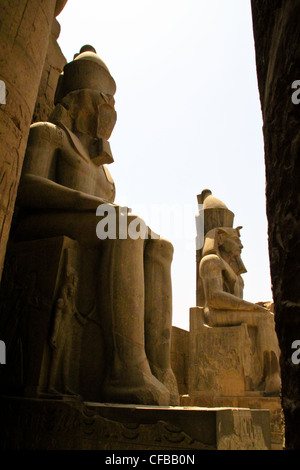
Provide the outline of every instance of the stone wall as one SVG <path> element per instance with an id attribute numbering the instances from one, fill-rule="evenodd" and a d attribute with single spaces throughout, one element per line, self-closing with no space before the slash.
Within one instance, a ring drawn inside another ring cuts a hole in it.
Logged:
<path id="1" fill-rule="evenodd" d="M 46 57 L 44 65 L 40 84 L 32 121 L 34 122 L 47 121 L 50 114 L 53 110 L 54 106 L 54 98 L 59 76 L 63 69 L 63 68 L 67 61 L 60 48 L 57 41 L 60 33 L 60 25 L 56 19 L 54 18 Z"/>
<path id="2" fill-rule="evenodd" d="M 258 81 L 263 118 L 263 128 L 265 148 L 266 180 L 267 212 L 268 220 L 270 265 L 275 307 L 276 328 L 281 349 L 282 403 L 285 417 L 287 449 L 300 449 L 300 384 L 299 380 L 300 366 L 291 362 L 292 351 L 292 341 L 300 339 L 300 291 L 299 287 L 300 271 L 300 206 L 299 202 L 300 174 L 300 105 L 292 101 L 292 96 L 295 91 L 291 85 L 300 78 L 300 33 L 299 29 L 300 7 L 300 0 L 252 0 L 252 9 Z"/>
<path id="3" fill-rule="evenodd" d="M 39 88 L 42 73 L 48 48 L 49 40 L 54 16 L 62 9 L 67 0 L 46 0 L 42 2 L 38 0 L 2 0 L 1 6 L 0 41 L 1 45 L 0 54 L 0 78 L 6 85 L 6 103 L 0 106 L 0 195 L 0 278 L 2 271 L 5 254 L 22 166 L 26 147 L 27 139 Z"/>

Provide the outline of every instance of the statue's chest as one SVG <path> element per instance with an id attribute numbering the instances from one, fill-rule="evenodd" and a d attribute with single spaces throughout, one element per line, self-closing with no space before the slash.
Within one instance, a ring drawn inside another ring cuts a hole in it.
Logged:
<path id="1" fill-rule="evenodd" d="M 103 167 L 96 167 L 90 160 L 86 160 L 79 155 L 74 155 L 71 159 L 69 154 L 67 159 L 63 155 L 58 157 L 56 169 L 56 179 L 59 184 L 88 194 L 95 195 L 99 192 L 99 188 L 106 184 L 106 180 Z"/>
<path id="2" fill-rule="evenodd" d="M 223 277 L 223 287 L 224 291 L 234 295 L 240 297 L 240 288 L 238 276 L 234 273 L 234 271 L 228 266 L 225 267 L 227 268 L 222 271 Z"/>

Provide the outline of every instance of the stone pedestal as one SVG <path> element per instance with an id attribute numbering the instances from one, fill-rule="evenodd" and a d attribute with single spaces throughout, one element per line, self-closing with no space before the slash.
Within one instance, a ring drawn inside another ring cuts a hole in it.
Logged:
<path id="1" fill-rule="evenodd" d="M 190 406 L 209 407 L 213 408 L 218 407 L 227 407 L 248 408 L 254 410 L 269 410 L 270 414 L 271 450 L 282 450 L 284 446 L 284 431 L 283 414 L 281 405 L 281 401 L 279 397 L 264 397 L 259 394 L 259 392 L 249 392 L 248 396 L 239 397 L 237 396 L 218 397 L 210 396 L 193 396 L 185 395 L 181 396 L 181 406 Z"/>
<path id="2" fill-rule="evenodd" d="M 190 308 L 189 362 L 189 379 L 188 394 L 195 396 L 245 396 L 258 385 L 263 375 L 260 363 L 255 353 L 255 331 L 249 331 L 250 329 L 245 323 L 237 326 L 211 327 L 207 326 L 204 321 L 203 308 L 199 307 Z"/>
<path id="3" fill-rule="evenodd" d="M 264 392 L 253 386 L 259 384 L 259 379 L 262 375 L 261 366 L 255 353 L 255 332 L 245 324 L 227 327 L 217 327 L 211 328 L 204 323 L 203 308 L 199 307 L 190 308 L 189 356 L 188 361 L 189 365 L 188 372 L 188 393 L 181 396 L 181 404 L 189 406 L 212 407 L 244 407 L 252 409 L 266 409 L 270 410 L 271 434 L 272 450 L 281 450 L 283 446 L 284 425 L 280 397 L 276 396 L 272 397 L 264 396 Z"/>
<path id="4" fill-rule="evenodd" d="M 19 396 L 38 397 L 47 392 L 49 371 L 51 356 L 50 338 L 54 322 L 55 305 L 61 288 L 64 284 L 66 267 L 75 270 L 78 274 L 81 288 L 76 298 L 81 308 L 81 322 L 75 315 L 71 318 L 66 334 L 72 335 L 71 356 L 69 371 L 69 383 L 72 390 L 88 400 L 101 401 L 101 388 L 104 372 L 103 334 L 93 305 L 95 292 L 89 290 L 88 285 L 94 286 L 90 281 L 93 262 L 97 264 L 96 253 L 85 251 L 86 264 L 82 262 L 81 249 L 77 242 L 67 237 L 54 237 L 52 238 L 9 244 L 0 292 L 0 321 L 1 339 L 5 342 L 7 350 L 6 366 L 0 368 L 0 393 Z"/>
<path id="5" fill-rule="evenodd" d="M 231 408 L 167 407 L 161 407 L 126 405 L 113 405 L 75 401 L 65 401 L 1 397 L 0 404 L 2 436 L 0 444 L 1 449 L 20 450 L 138 450 L 183 451 L 212 450 L 270 450 L 270 424 L 268 411 Z"/>

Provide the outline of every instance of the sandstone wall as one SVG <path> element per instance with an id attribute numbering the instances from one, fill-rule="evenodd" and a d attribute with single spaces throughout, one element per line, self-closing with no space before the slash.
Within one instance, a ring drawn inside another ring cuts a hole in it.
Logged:
<path id="1" fill-rule="evenodd" d="M 63 69 L 63 68 L 67 61 L 60 48 L 57 41 L 60 33 L 60 25 L 55 17 L 54 19 L 48 45 L 47 53 L 44 65 L 36 103 L 32 120 L 34 122 L 47 121 L 50 114 L 54 107 L 54 97 L 59 76 Z"/>
<path id="2" fill-rule="evenodd" d="M 2 272 L 3 264 L 15 201 L 28 135 L 48 47 L 49 39 L 54 16 L 60 11 L 56 7 L 56 0 L 1 0 L 0 40 L 1 45 L 0 52 L 0 79 L 6 84 L 6 103 L 0 105 L 0 192 L 1 196 L 0 203 L 0 278 Z M 60 9 L 65 2 L 58 0 Z"/>

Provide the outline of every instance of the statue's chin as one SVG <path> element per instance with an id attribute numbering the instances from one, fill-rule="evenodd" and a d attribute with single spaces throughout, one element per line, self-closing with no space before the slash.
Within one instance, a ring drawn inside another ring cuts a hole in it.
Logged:
<path id="1" fill-rule="evenodd" d="M 112 163 L 113 161 L 113 160 L 110 155 L 109 155 L 105 153 L 104 154 L 98 155 L 94 157 L 91 158 L 91 160 L 96 166 L 100 166 L 106 164 Z"/>
<path id="2" fill-rule="evenodd" d="M 235 273 L 240 275 L 241 274 L 246 273 L 247 271 L 243 262 L 240 256 L 238 255 L 231 260 L 230 264 Z"/>

